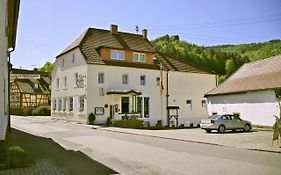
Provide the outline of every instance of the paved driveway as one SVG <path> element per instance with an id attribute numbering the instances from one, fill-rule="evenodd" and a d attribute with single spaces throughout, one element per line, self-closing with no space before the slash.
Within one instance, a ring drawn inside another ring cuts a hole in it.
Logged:
<path id="1" fill-rule="evenodd" d="M 216 139 L 221 142 L 226 139 L 236 141 L 239 136 L 250 136 L 260 133 L 270 136 L 270 132 L 261 132 L 230 134 L 207 134 L 199 129 L 150 131 L 144 130 L 132 130 L 116 128 L 104 128 L 92 129 L 92 126 L 80 125 L 61 121 L 53 120 L 48 117 L 26 117 L 12 116 L 12 126 L 17 129 L 37 135 L 52 139 L 63 146 L 67 149 L 77 150 L 81 151 L 96 160 L 123 174 L 136 175 L 156 174 L 173 175 L 195 174 L 204 175 L 208 174 L 212 175 L 223 174 L 233 175 L 240 174 L 270 174 L 277 175 L 281 174 L 281 166 L 280 168 L 281 157 L 279 153 L 263 152 L 206 144 L 201 144 L 190 141 L 191 135 L 194 139 L 198 136 L 206 136 L 211 140 Z M 182 141 L 171 139 L 166 139 L 167 136 L 183 140 L 189 137 L 188 141 Z M 154 136 L 151 135 L 147 136 L 138 134 L 150 134 L 154 132 Z"/>

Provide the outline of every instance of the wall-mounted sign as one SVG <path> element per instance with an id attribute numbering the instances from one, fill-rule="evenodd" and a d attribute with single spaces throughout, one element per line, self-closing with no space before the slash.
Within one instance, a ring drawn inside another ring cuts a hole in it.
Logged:
<path id="1" fill-rule="evenodd" d="M 95 107 L 95 114 L 98 115 L 104 115 L 104 107 Z"/>
<path id="2" fill-rule="evenodd" d="M 40 75 L 38 74 L 11 74 L 10 76 L 12 80 L 15 79 L 40 79 Z"/>

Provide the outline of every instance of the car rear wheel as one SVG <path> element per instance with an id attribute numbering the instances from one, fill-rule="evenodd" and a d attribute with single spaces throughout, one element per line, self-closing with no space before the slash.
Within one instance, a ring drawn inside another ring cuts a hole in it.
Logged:
<path id="1" fill-rule="evenodd" d="M 206 129 L 206 132 L 209 133 L 211 132 L 211 129 Z"/>
<path id="2" fill-rule="evenodd" d="M 243 129 L 245 132 L 249 132 L 250 130 L 250 128 L 249 124 L 246 124 Z"/>
<path id="3" fill-rule="evenodd" d="M 225 131 L 225 126 L 221 125 L 220 125 L 218 129 L 219 134 L 220 133 L 224 133 Z"/>

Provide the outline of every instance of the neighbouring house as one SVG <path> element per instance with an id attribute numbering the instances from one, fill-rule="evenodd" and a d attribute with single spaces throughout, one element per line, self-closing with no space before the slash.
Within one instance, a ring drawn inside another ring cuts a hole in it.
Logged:
<path id="1" fill-rule="evenodd" d="M 168 57 L 164 55 L 157 53 L 147 38 L 147 30 L 143 30 L 142 35 L 122 32 L 118 32 L 118 25 L 111 25 L 110 30 L 106 30 L 93 28 L 88 29 L 57 56 L 52 73 L 52 91 L 51 98 L 52 110 L 51 115 L 55 118 L 61 118 L 83 122 L 87 122 L 88 115 L 93 112 L 96 116 L 96 124 L 106 123 L 107 118 L 118 120 L 135 117 L 152 126 L 161 121 L 163 125 L 188 125 L 192 122 L 198 122 L 203 117 L 207 116 L 205 93 L 216 87 L 216 74 L 210 72 L 202 69 L 180 60 Z"/>
<path id="2" fill-rule="evenodd" d="M 208 101 L 208 111 L 209 115 L 216 114 L 231 113 L 235 113 L 240 115 L 244 119 L 251 121 L 254 125 L 271 126 L 274 124 L 275 120 L 274 115 L 279 116 L 280 112 L 280 102 L 281 76 L 281 55 L 280 55 L 258 61 L 244 64 L 241 68 L 228 79 L 219 86 L 206 94 Z"/>
<path id="3" fill-rule="evenodd" d="M 19 114 L 23 113 L 24 109 L 33 109 L 38 106 L 46 106 L 50 105 L 50 101 L 51 91 L 50 87 L 51 79 L 50 74 L 43 72 L 42 72 L 35 70 L 13 69 L 12 68 L 10 75 L 10 108 L 11 114 Z"/>
<path id="4" fill-rule="evenodd" d="M 9 90 L 8 86 L 9 82 L 9 68 L 10 54 L 14 51 L 16 42 L 16 38 L 18 18 L 20 0 L 1 0 L 0 3 L 0 152 L 3 147 L 3 145 L 6 135 L 7 128 L 9 119 Z"/>

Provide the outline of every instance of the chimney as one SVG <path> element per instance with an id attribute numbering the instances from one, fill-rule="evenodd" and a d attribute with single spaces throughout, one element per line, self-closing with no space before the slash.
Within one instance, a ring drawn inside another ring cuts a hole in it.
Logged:
<path id="1" fill-rule="evenodd" d="M 112 34 L 114 34 L 118 33 L 118 25 L 112 24 L 111 24 L 111 26 L 110 30 Z"/>
<path id="2" fill-rule="evenodd" d="M 144 39 L 147 39 L 147 29 L 143 29 L 142 31 L 142 35 Z"/>

